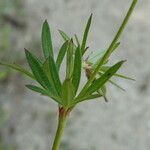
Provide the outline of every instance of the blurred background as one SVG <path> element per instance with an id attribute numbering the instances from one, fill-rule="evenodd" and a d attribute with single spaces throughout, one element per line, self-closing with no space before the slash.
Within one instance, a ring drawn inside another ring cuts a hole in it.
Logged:
<path id="1" fill-rule="evenodd" d="M 106 103 L 102 100 L 91 101 L 83 103 L 74 110 L 71 115 L 63 139 L 61 149 L 64 150 L 150 150 L 150 48 L 150 22 L 149 18 L 150 12 L 150 0 L 139 0 L 138 4 L 124 33 L 121 38 L 121 45 L 117 52 L 111 57 L 112 62 L 122 59 L 128 59 L 121 71 L 125 74 L 135 78 L 135 82 L 124 80 L 117 80 L 117 82 L 127 90 L 123 92 L 113 86 L 109 86 L 109 92 L 108 97 L 110 103 Z M 47 19 L 51 27 L 55 51 L 55 55 L 63 41 L 58 33 L 58 29 L 62 29 L 70 35 L 77 33 L 81 38 L 88 16 L 92 13 L 94 13 L 92 25 L 89 36 L 88 43 L 91 51 L 98 51 L 106 49 L 109 45 L 126 13 L 130 5 L 132 0 L 0 0 L 0 60 L 6 62 L 15 62 L 23 66 L 28 68 L 24 53 L 24 48 L 28 49 L 40 56 L 42 55 L 41 48 L 41 29 L 43 21 Z M 0 66 L 0 150 L 47 150 L 51 147 L 55 133 L 57 121 L 57 105 L 46 97 L 43 97 L 26 89 L 24 85 L 32 82 L 18 73 L 9 69 Z"/>

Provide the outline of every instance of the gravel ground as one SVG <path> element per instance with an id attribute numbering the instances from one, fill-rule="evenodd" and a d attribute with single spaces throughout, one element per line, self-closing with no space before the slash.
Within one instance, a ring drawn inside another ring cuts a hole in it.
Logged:
<path id="1" fill-rule="evenodd" d="M 118 83 L 124 87 L 127 92 L 123 92 L 112 86 L 109 87 L 110 94 L 108 96 L 110 100 L 107 104 L 103 101 L 92 101 L 84 103 L 77 107 L 71 115 L 71 119 L 68 123 L 63 140 L 62 149 L 65 150 L 143 150 L 149 150 L 150 146 L 150 93 L 150 53 L 149 49 L 150 43 L 150 20 L 148 19 L 150 10 L 150 1 L 146 0 L 145 1 L 139 0 L 138 5 L 132 17 L 128 26 L 121 39 L 121 45 L 117 52 L 112 57 L 112 61 L 116 60 L 125 59 L 129 60 L 124 66 L 123 73 L 128 74 L 136 78 L 136 82 L 132 82 L 124 80 L 118 80 Z M 23 36 L 19 38 L 17 43 L 23 42 L 22 50 L 27 44 L 32 50 L 32 46 L 30 46 L 31 40 L 33 40 L 39 43 L 41 31 L 41 25 L 45 18 L 49 21 L 54 37 L 54 46 L 57 54 L 58 47 L 62 41 L 56 29 L 62 29 L 71 35 L 75 33 L 79 34 L 81 36 L 85 22 L 91 12 L 94 14 L 91 32 L 89 38 L 89 45 L 92 50 L 102 50 L 107 48 L 122 20 L 132 0 L 75 0 L 77 1 L 69 0 L 27 0 L 23 2 L 23 9 L 26 14 L 25 20 L 27 24 L 27 26 Z M 37 94 L 33 94 L 22 86 L 22 85 L 31 81 L 24 81 L 19 75 L 15 75 L 10 78 L 10 83 L 1 88 L 0 95 L 0 100 L 4 109 L 9 115 L 5 126 L 3 132 L 4 137 L 8 143 L 17 145 L 18 150 L 46 150 L 50 149 L 55 133 L 55 126 L 57 122 L 56 104 L 50 101 L 45 97 L 43 98 Z M 23 56 L 23 52 L 20 49 L 21 53 Z"/>

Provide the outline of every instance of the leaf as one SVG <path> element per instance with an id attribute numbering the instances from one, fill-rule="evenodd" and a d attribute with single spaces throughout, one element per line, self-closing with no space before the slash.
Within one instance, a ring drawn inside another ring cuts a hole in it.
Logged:
<path id="1" fill-rule="evenodd" d="M 67 58 L 66 71 L 66 78 L 70 79 L 72 75 L 73 71 L 73 57 L 74 49 L 73 45 L 73 41 L 72 38 L 69 42 L 67 50 Z"/>
<path id="2" fill-rule="evenodd" d="M 80 47 L 78 46 L 75 53 L 74 66 L 73 75 L 72 82 L 75 90 L 75 94 L 77 91 L 79 86 L 81 75 L 82 60 L 82 56 Z"/>
<path id="3" fill-rule="evenodd" d="M 65 41 L 69 41 L 70 39 L 68 35 L 63 31 L 62 30 L 58 30 L 60 34 L 64 40 Z"/>
<path id="4" fill-rule="evenodd" d="M 69 106 L 73 100 L 75 95 L 74 90 L 73 84 L 72 83 L 70 79 L 65 79 L 65 80 L 62 86 L 62 98 L 63 102 L 62 102 L 65 106 Z"/>
<path id="5" fill-rule="evenodd" d="M 44 23 L 43 22 L 42 33 L 42 43 L 43 51 L 45 58 L 49 58 L 47 57 L 51 56 L 53 57 L 53 49 L 51 35 L 49 25 L 46 19 Z"/>
<path id="6" fill-rule="evenodd" d="M 47 77 L 44 72 L 39 63 L 33 56 L 29 51 L 25 50 L 26 57 L 28 61 L 30 67 L 36 79 L 45 89 L 49 89 L 50 91 L 53 90 Z"/>
<path id="7" fill-rule="evenodd" d="M 34 75 L 25 69 L 18 65 L 14 64 L 9 64 L 0 62 L 0 65 L 2 65 L 10 68 L 18 71 L 33 79 L 35 79 Z"/>
<path id="8" fill-rule="evenodd" d="M 52 79 L 56 90 L 59 95 L 61 96 L 62 92 L 61 94 L 61 85 L 62 87 L 61 83 L 58 72 L 56 66 L 56 65 L 53 58 L 50 56 L 49 56 L 48 60 L 49 64 L 49 68 Z"/>
<path id="9" fill-rule="evenodd" d="M 48 96 L 53 99 L 60 104 L 61 104 L 61 102 L 60 98 L 53 95 L 51 95 L 53 94 L 48 91 L 39 87 L 32 85 L 26 85 L 27 88 L 33 91 L 41 94 L 44 95 Z"/>
<path id="10" fill-rule="evenodd" d="M 81 48 L 82 56 L 85 52 L 86 44 L 89 31 L 91 24 L 92 18 L 92 14 L 91 14 L 88 20 L 84 33 L 82 43 Z"/>
<path id="11" fill-rule="evenodd" d="M 121 61 L 117 63 L 108 70 L 100 77 L 94 81 L 94 83 L 89 86 L 85 91 L 80 93 L 79 96 L 79 97 L 84 95 L 87 94 L 89 95 L 93 93 L 99 89 L 113 76 L 118 70 L 124 62 L 125 61 Z"/>
<path id="12" fill-rule="evenodd" d="M 62 46 L 60 49 L 59 53 L 57 57 L 56 64 L 58 71 L 60 70 L 60 66 L 62 62 L 64 57 L 67 50 L 68 45 L 68 41 L 66 41 Z"/>

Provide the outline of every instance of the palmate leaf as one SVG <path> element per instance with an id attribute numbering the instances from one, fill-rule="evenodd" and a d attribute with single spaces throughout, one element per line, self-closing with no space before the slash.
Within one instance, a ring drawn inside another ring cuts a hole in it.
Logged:
<path id="1" fill-rule="evenodd" d="M 33 79 L 35 79 L 34 75 L 25 69 L 20 66 L 16 64 L 9 64 L 1 62 L 0 61 L 0 65 L 2 65 L 8 67 L 12 69 L 20 72 Z"/>
<path id="2" fill-rule="evenodd" d="M 53 92 L 52 86 L 51 86 L 49 81 L 47 77 L 39 63 L 33 56 L 29 51 L 25 50 L 26 57 L 28 61 L 28 63 L 36 79 L 45 89 L 49 89 L 50 91 L 52 90 Z"/>
<path id="3" fill-rule="evenodd" d="M 91 14 L 88 20 L 84 33 L 82 41 L 81 48 L 82 55 L 85 53 L 86 45 L 88 35 L 91 24 L 92 18 L 92 14 Z"/>
<path id="4" fill-rule="evenodd" d="M 41 94 L 49 97 L 53 99 L 60 104 L 62 104 L 60 98 L 55 96 L 49 91 L 34 85 L 26 85 L 27 88 L 33 91 Z"/>
<path id="5" fill-rule="evenodd" d="M 42 45 L 43 51 L 45 58 L 49 58 L 47 57 L 51 56 L 53 57 L 53 48 L 52 43 L 51 34 L 48 22 L 47 21 L 46 19 L 44 23 L 43 22 L 42 33 Z"/>
<path id="6" fill-rule="evenodd" d="M 122 65 L 124 62 L 125 61 L 121 61 L 117 63 L 108 70 L 100 77 L 94 81 L 95 82 L 91 84 L 85 91 L 81 91 L 78 97 L 82 97 L 86 94 L 90 95 L 91 94 L 98 90 L 99 89 L 113 76 L 118 70 Z"/>
<path id="7" fill-rule="evenodd" d="M 68 45 L 68 41 L 66 41 L 62 46 L 59 51 L 59 53 L 57 57 L 56 63 L 56 67 L 57 67 L 59 73 L 60 67 L 60 66 L 63 60 L 67 50 Z"/>
<path id="8" fill-rule="evenodd" d="M 75 53 L 74 65 L 73 74 L 72 81 L 74 88 L 76 94 L 77 91 L 79 86 L 81 75 L 82 60 L 82 56 L 80 47 L 78 46 Z"/>

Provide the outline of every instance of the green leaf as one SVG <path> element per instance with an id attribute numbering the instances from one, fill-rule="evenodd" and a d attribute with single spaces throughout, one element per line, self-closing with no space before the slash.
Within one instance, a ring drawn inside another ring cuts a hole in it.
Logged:
<path id="1" fill-rule="evenodd" d="M 65 106 L 69 106 L 72 102 L 74 98 L 75 94 L 74 92 L 74 88 L 72 83 L 70 79 L 65 79 L 65 80 L 62 86 L 62 98 L 63 102 L 62 102 Z"/>
<path id="2" fill-rule="evenodd" d="M 33 79 L 35 79 L 34 75 L 25 69 L 18 65 L 14 64 L 9 64 L 1 62 L 0 61 L 0 65 L 2 65 L 10 68 L 18 71 Z"/>
<path id="3" fill-rule="evenodd" d="M 75 94 L 77 91 L 79 86 L 81 75 L 82 60 L 82 56 L 80 47 L 78 46 L 75 53 L 74 66 L 73 75 L 72 82 L 75 90 Z"/>
<path id="4" fill-rule="evenodd" d="M 84 33 L 82 42 L 81 49 L 82 54 L 86 53 L 85 52 L 86 44 L 89 31 L 91 24 L 92 18 L 92 14 L 91 14 L 88 20 Z"/>
<path id="5" fill-rule="evenodd" d="M 69 42 L 67 50 L 67 58 L 66 71 L 66 78 L 70 79 L 72 75 L 73 71 L 73 62 L 74 64 L 73 60 L 74 48 L 73 44 L 73 40 L 71 39 Z"/>
<path id="6" fill-rule="evenodd" d="M 66 41 L 62 46 L 60 49 L 59 53 L 57 57 L 56 64 L 58 71 L 60 70 L 60 66 L 63 60 L 67 50 L 68 45 L 68 41 Z"/>
<path id="7" fill-rule="evenodd" d="M 28 61 L 30 67 L 37 81 L 45 88 L 51 90 L 49 91 L 53 90 L 47 77 L 44 72 L 39 63 L 33 56 L 29 51 L 25 50 L 26 57 Z"/>
<path id="8" fill-rule="evenodd" d="M 53 94 L 46 90 L 36 86 L 32 85 L 26 85 L 27 88 L 33 91 L 41 94 L 44 95 L 48 96 L 53 99 L 60 104 L 62 104 L 60 98 L 53 95 Z"/>
<path id="9" fill-rule="evenodd" d="M 61 92 L 61 85 L 62 87 L 61 83 L 57 69 L 56 65 L 53 58 L 50 56 L 48 59 L 49 64 L 49 68 L 51 76 L 52 79 L 56 90 L 59 95 L 60 97 L 62 93 Z"/>
<path id="10" fill-rule="evenodd" d="M 79 97 L 83 95 L 88 94 L 89 95 L 93 93 L 99 89 L 113 76 L 118 70 L 124 62 L 125 61 L 121 61 L 117 63 L 108 70 L 99 78 L 94 81 L 94 83 L 89 86 L 85 91 L 80 93 L 79 96 Z"/>
<path id="11" fill-rule="evenodd" d="M 43 22 L 42 33 L 42 43 L 43 51 L 45 58 L 49 58 L 47 57 L 51 56 L 53 57 L 53 49 L 51 35 L 49 25 L 46 19 L 44 23 Z"/>
<path id="12" fill-rule="evenodd" d="M 70 39 L 68 35 L 63 31 L 62 30 L 58 30 L 60 34 L 64 40 L 65 41 L 69 41 Z"/>

